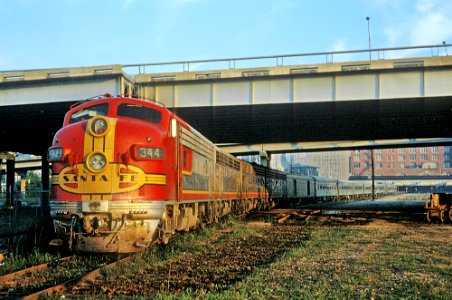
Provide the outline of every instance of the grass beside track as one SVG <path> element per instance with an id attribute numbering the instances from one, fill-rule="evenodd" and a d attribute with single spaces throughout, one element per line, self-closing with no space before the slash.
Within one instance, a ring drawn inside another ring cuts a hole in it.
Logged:
<path id="1" fill-rule="evenodd" d="M 421 224 L 401 224 L 391 223 L 381 220 L 376 220 L 366 226 L 324 226 L 315 223 L 304 227 L 310 234 L 310 238 L 301 245 L 293 248 L 276 261 L 257 269 L 245 279 L 230 286 L 227 290 L 214 292 L 200 291 L 186 291 L 181 294 L 158 294 L 157 299 L 191 299 L 195 298 L 212 299 L 452 299 L 452 226 Z"/>

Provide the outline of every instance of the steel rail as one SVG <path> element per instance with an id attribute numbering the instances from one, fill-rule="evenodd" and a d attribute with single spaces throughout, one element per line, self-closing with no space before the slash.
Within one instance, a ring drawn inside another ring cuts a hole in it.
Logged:
<path id="1" fill-rule="evenodd" d="M 56 260 L 45 263 L 27 268 L 16 272 L 7 274 L 2 276 L 0 276 L 0 283 L 2 283 L 9 280 L 13 280 L 19 277 L 29 273 L 33 273 L 39 270 L 42 270 L 48 268 L 49 266 L 53 266 L 61 262 L 72 259 L 75 257 L 73 256 L 69 256 L 67 257 L 61 258 Z"/>
<path id="2" fill-rule="evenodd" d="M 69 280 L 63 283 L 29 295 L 25 296 L 20 299 L 25 300 L 37 300 L 44 296 L 50 297 L 51 296 L 60 295 L 60 296 L 64 293 L 69 291 L 75 287 L 80 286 L 94 280 L 100 275 L 102 270 L 109 268 L 114 267 L 121 263 L 129 261 L 134 255 L 131 255 L 124 258 L 102 267 L 89 272 L 83 275 Z"/>

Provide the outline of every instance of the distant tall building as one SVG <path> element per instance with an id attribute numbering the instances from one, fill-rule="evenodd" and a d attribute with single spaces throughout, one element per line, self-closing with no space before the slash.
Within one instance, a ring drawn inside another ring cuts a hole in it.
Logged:
<path id="1" fill-rule="evenodd" d="M 309 165 L 317 166 L 318 170 L 319 176 L 322 176 L 339 179 L 348 179 L 349 175 L 349 163 L 350 151 L 336 151 L 334 152 L 318 152 L 310 153 L 310 163 L 306 163 Z"/>
<path id="2" fill-rule="evenodd" d="M 300 166 L 310 167 L 314 170 L 317 170 L 319 176 L 341 179 L 348 179 L 349 175 L 349 165 L 350 151 L 337 151 L 335 152 L 320 152 L 308 153 L 286 154 L 281 157 L 281 162 L 287 172 L 293 169 L 299 168 Z"/>
<path id="3" fill-rule="evenodd" d="M 374 150 L 374 171 L 376 176 L 442 176 L 452 174 L 451 161 L 452 147 L 432 146 L 434 147 L 416 147 L 393 149 L 378 149 Z M 370 150 L 355 150 L 351 152 L 350 161 L 350 172 L 351 176 L 370 176 L 372 168 L 371 161 L 371 154 Z"/>

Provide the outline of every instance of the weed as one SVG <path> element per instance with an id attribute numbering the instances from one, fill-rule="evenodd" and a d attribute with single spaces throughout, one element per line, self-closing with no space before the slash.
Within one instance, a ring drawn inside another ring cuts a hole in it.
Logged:
<path id="1" fill-rule="evenodd" d="M 7 254 L 4 264 L 0 270 L 0 274 L 6 274 L 35 265 L 51 261 L 59 258 L 59 255 L 53 255 L 46 252 L 40 252 L 40 250 L 36 248 L 29 254 L 24 254 L 21 248 L 17 247 L 17 248 Z"/>

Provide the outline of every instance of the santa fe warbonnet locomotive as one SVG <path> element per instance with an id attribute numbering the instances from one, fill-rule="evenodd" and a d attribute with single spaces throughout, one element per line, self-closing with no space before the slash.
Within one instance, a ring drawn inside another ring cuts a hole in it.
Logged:
<path id="1" fill-rule="evenodd" d="M 125 253 L 141 251 L 152 243 L 161 242 L 166 243 L 175 231 L 186 231 L 212 223 L 230 212 L 241 213 L 255 209 L 268 209 L 276 202 L 287 202 L 292 203 L 358 199 L 370 196 L 372 191 L 369 183 L 341 181 L 325 178 L 289 174 L 242 161 L 221 150 L 169 110 L 161 105 L 148 101 L 107 95 L 74 106 L 65 116 L 63 128 L 58 131 L 48 152 L 48 158 L 52 163 L 52 186 L 50 207 L 55 229 L 72 250 L 79 252 L 112 252 Z M 375 189 L 378 196 L 395 192 L 395 186 L 381 184 Z"/>
<path id="2" fill-rule="evenodd" d="M 48 158 L 52 163 L 52 186 L 50 204 L 51 214 L 56 232 L 63 236 L 71 249 L 78 252 L 138 252 L 155 242 L 167 243 L 170 235 L 177 231 L 187 230 L 215 222 L 222 216 L 231 212 L 245 212 L 258 207 L 267 209 L 270 205 L 268 194 L 262 182 L 258 182 L 251 165 L 221 151 L 195 130 L 169 110 L 158 104 L 141 100 L 106 96 L 72 107 L 65 117 L 63 128 L 58 131 L 48 152 Z"/>

